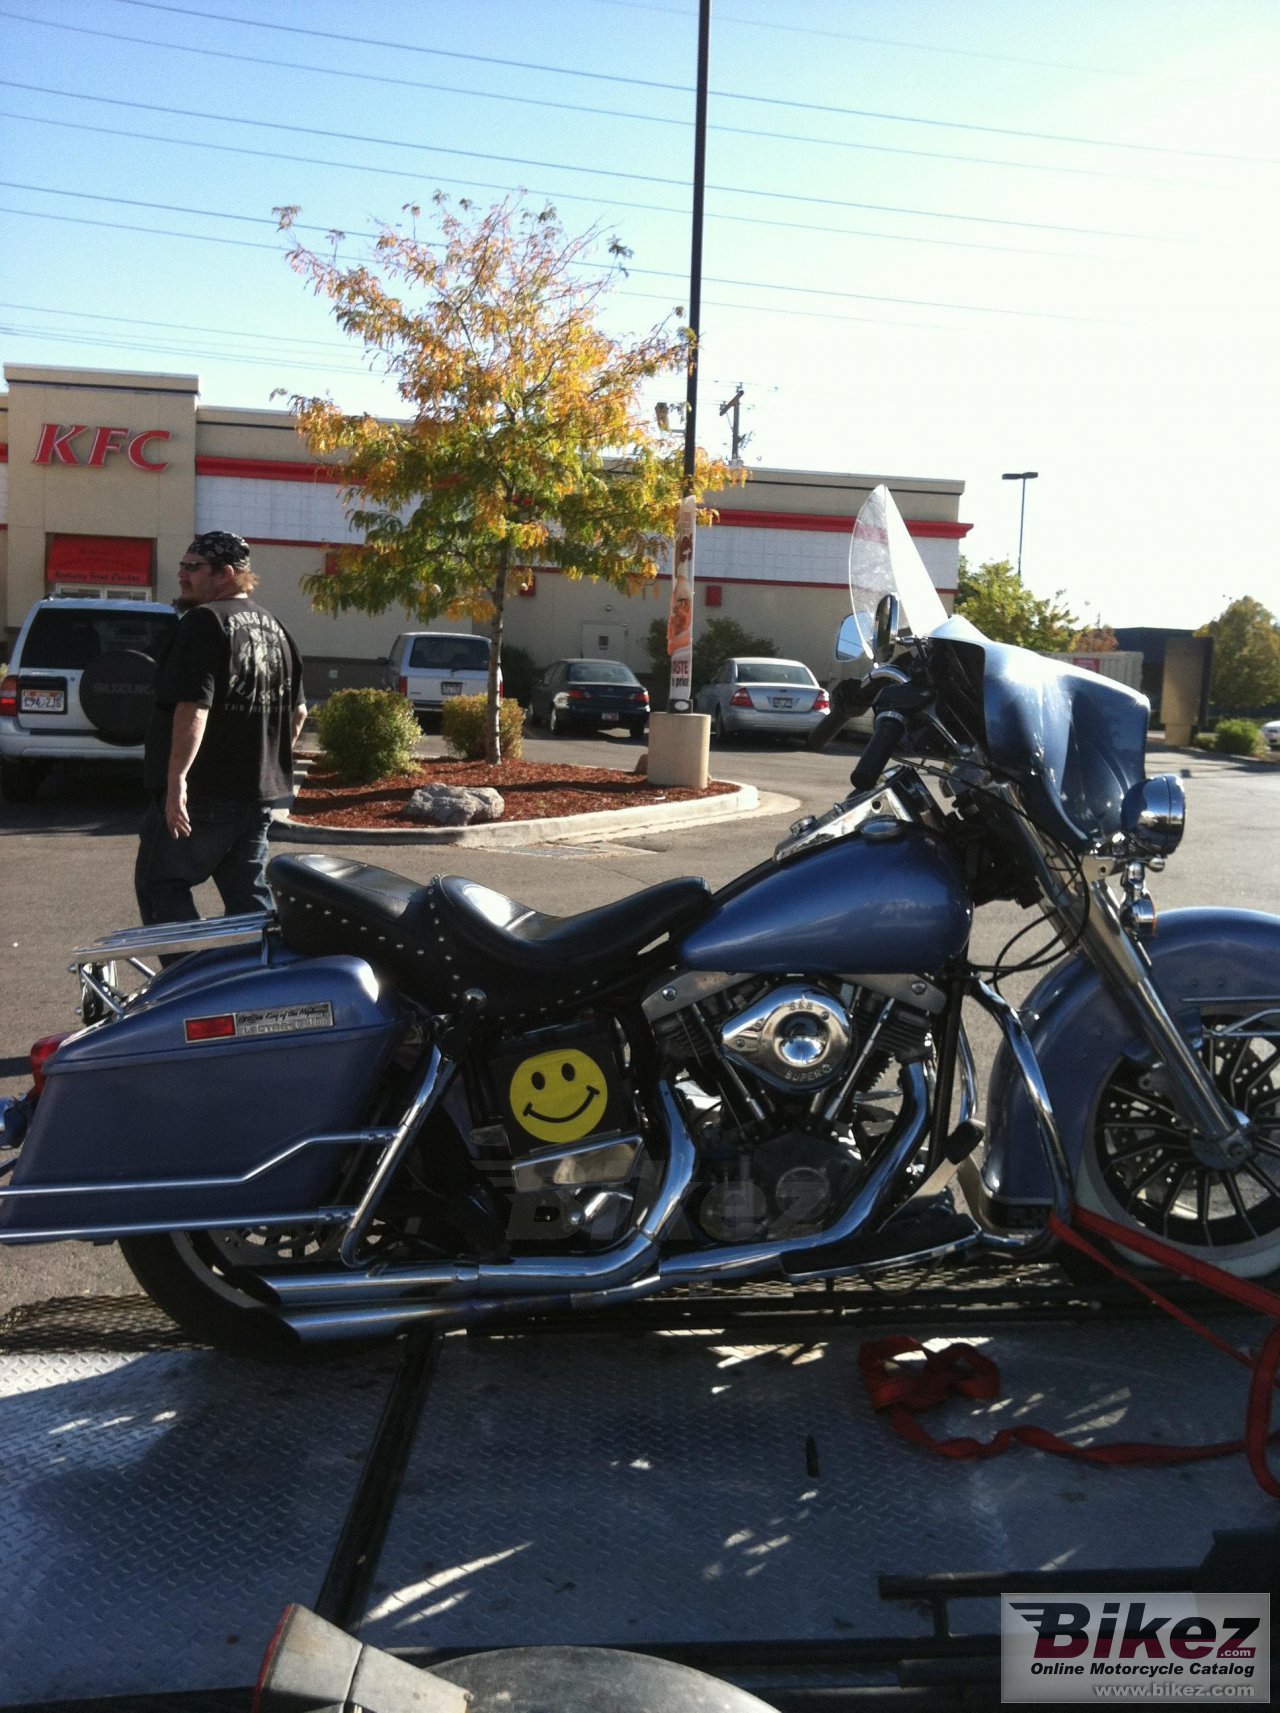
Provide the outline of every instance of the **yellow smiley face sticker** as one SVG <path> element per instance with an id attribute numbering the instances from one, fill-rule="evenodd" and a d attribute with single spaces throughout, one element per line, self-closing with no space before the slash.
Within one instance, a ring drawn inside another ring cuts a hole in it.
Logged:
<path id="1" fill-rule="evenodd" d="M 518 1124 L 541 1142 L 573 1142 L 588 1134 L 602 1119 L 607 1102 L 607 1082 L 599 1065 L 588 1054 L 576 1049 L 558 1049 L 533 1056 L 519 1063 L 510 1081 L 509 1094 L 511 1109 Z"/>

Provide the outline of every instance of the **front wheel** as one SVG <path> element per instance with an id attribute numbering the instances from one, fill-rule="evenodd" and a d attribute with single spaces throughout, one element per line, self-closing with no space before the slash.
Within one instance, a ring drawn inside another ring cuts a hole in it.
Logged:
<path id="1" fill-rule="evenodd" d="M 230 1353 L 270 1362 L 297 1361 L 351 1349 L 348 1341 L 332 1347 L 301 1346 L 274 1311 L 242 1288 L 236 1277 L 237 1269 L 312 1258 L 319 1244 L 313 1230 L 282 1231 L 266 1230 L 177 1232 L 121 1238 L 120 1251 L 139 1285 L 157 1306 L 194 1337 Z"/>
<path id="2" fill-rule="evenodd" d="M 1188 1129 L 1162 1087 L 1158 1071 L 1122 1058 L 1103 1080 L 1085 1141 L 1075 1191 L 1081 1205 L 1123 1225 L 1132 1225 L 1240 1278 L 1260 1278 L 1280 1268 L 1280 1002 L 1258 1002 L 1244 1006 L 1205 1007 L 1200 1053 L 1224 1098 L 1252 1121 L 1252 1155 L 1234 1171 L 1205 1166 L 1196 1158 Z"/>
<path id="3" fill-rule="evenodd" d="M 728 743 L 730 736 L 721 709 L 717 706 L 712 717 L 711 734 L 712 740 L 721 745 Z"/>

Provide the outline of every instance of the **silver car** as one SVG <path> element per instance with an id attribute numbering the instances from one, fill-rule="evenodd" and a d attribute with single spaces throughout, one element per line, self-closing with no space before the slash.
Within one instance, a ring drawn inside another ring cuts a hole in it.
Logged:
<path id="1" fill-rule="evenodd" d="M 1274 750 L 1280 750 L 1280 719 L 1265 722 L 1261 728 L 1263 737 L 1269 749 Z"/>
<path id="2" fill-rule="evenodd" d="M 830 698 L 807 665 L 800 661 L 753 657 L 730 657 L 720 664 L 712 680 L 695 695 L 694 710 L 711 715 L 713 737 L 722 742 L 744 735 L 783 737 L 802 742 L 830 711 Z"/>

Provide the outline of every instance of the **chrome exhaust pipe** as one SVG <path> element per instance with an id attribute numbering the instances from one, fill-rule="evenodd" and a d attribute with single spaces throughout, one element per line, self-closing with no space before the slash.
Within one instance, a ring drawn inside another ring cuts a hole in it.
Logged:
<path id="1" fill-rule="evenodd" d="M 678 1108 L 665 1084 L 661 1092 L 673 1143 L 663 1190 L 637 1234 L 619 1251 L 581 1259 L 572 1267 L 539 1258 L 517 1264 L 523 1269 L 539 1266 L 543 1289 L 553 1282 L 562 1287 L 553 1294 L 536 1295 L 530 1282 L 513 1283 L 504 1296 L 492 1282 L 487 1295 L 454 1297 L 422 1302 L 395 1300 L 423 1287 L 421 1280 L 447 1272 L 455 1285 L 461 1271 L 491 1281 L 505 1277 L 505 1264 L 486 1264 L 470 1269 L 422 1269 L 361 1274 L 356 1279 L 334 1278 L 329 1289 L 347 1288 L 344 1297 L 317 1295 L 306 1298 L 272 1287 L 286 1306 L 283 1323 L 304 1343 L 388 1336 L 414 1326 L 448 1331 L 507 1316 L 585 1309 L 638 1300 L 698 1279 L 731 1280 L 763 1274 L 792 1256 L 849 1239 L 879 1211 L 897 1179 L 927 1135 L 929 1109 L 924 1071 L 918 1065 L 908 1067 L 908 1119 L 896 1143 L 878 1160 L 839 1221 L 819 1238 L 804 1236 L 669 1258 L 645 1275 L 645 1263 L 653 1259 L 662 1229 L 680 1206 L 692 1175 L 693 1149 Z M 826 1277 L 826 1272 L 787 1271 L 795 1282 Z M 330 1282 L 310 1281 L 311 1288 Z"/>
<path id="2" fill-rule="evenodd" d="M 429 1292 L 473 1293 L 477 1298 L 520 1296 L 548 1291 L 568 1293 L 609 1288 L 635 1278 L 655 1260 L 660 1240 L 681 1208 L 692 1182 L 697 1153 L 673 1094 L 665 1083 L 658 1085 L 667 1133 L 667 1162 L 662 1182 L 653 1204 L 624 1244 L 587 1257 L 521 1257 L 510 1261 L 397 1269 L 376 1266 L 358 1271 L 295 1277 L 286 1272 L 258 1274 L 258 1280 L 273 1301 L 288 1310 L 309 1308 L 391 1304 Z"/>

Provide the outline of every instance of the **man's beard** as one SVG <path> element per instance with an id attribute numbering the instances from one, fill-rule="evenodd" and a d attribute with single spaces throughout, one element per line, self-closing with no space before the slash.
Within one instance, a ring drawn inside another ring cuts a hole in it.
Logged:
<path id="1" fill-rule="evenodd" d="M 171 604 L 174 610 L 180 614 L 184 614 L 189 611 L 194 609 L 199 603 L 192 597 L 179 594 L 172 599 Z"/>

